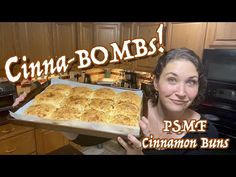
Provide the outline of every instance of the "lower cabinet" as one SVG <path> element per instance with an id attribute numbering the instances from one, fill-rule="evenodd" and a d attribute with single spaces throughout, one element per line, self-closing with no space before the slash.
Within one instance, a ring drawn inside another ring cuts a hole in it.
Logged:
<path id="1" fill-rule="evenodd" d="M 0 155 L 37 155 L 37 154 L 41 155 L 49 153 L 68 144 L 69 144 L 69 140 L 60 132 L 50 130 L 40 129 L 36 129 L 32 127 L 29 127 L 11 124 L 0 125 Z"/>
<path id="2" fill-rule="evenodd" d="M 31 131 L 24 133 L 1 141 L 0 142 L 0 154 L 5 155 L 11 155 L 9 154 L 16 155 L 21 155 L 30 154 L 34 153 L 36 149 L 35 142 L 34 131 Z"/>
<path id="3" fill-rule="evenodd" d="M 49 130 L 41 129 L 35 129 L 35 134 L 36 144 L 37 154 L 46 154 L 57 149 L 66 145 L 69 144 L 69 140 L 65 138 L 63 134 L 60 132 L 53 131 Z"/>

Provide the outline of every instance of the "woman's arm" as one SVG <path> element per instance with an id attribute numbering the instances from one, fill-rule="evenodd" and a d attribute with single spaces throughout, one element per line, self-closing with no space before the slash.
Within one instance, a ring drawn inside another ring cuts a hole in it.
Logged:
<path id="1" fill-rule="evenodd" d="M 25 91 L 24 93 L 19 96 L 19 97 L 15 99 L 15 101 L 12 106 L 15 107 L 21 102 L 24 100 L 27 95 L 27 94 Z"/>

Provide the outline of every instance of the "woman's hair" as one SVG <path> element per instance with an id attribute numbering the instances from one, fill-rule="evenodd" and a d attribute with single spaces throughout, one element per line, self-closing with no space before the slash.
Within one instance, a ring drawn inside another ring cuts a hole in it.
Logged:
<path id="1" fill-rule="evenodd" d="M 153 73 L 155 77 L 153 78 L 159 80 L 161 74 L 163 70 L 168 63 L 173 60 L 184 59 L 193 63 L 196 68 L 199 75 L 199 88 L 198 93 L 196 97 L 190 106 L 192 109 L 199 105 L 204 99 L 204 97 L 207 85 L 207 81 L 205 76 L 203 66 L 200 59 L 192 50 L 185 48 L 177 48 L 179 49 L 174 49 L 170 50 L 162 55 L 159 59 L 155 68 L 154 73 Z M 151 98 L 151 100 L 153 104 L 153 106 L 157 105 L 158 101 L 158 97 L 156 93 L 153 93 L 153 95 Z"/>

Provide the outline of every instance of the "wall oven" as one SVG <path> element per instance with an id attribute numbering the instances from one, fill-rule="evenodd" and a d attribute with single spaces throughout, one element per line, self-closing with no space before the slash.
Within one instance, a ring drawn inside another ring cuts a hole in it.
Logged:
<path id="1" fill-rule="evenodd" d="M 203 57 L 202 59 L 206 74 L 208 82 L 208 84 L 204 103 L 199 107 L 198 112 L 202 113 L 208 119 L 215 125 L 218 130 L 220 137 L 226 138 L 230 138 L 230 148 L 227 152 L 236 154 L 236 49 L 205 49 L 203 53 Z"/>

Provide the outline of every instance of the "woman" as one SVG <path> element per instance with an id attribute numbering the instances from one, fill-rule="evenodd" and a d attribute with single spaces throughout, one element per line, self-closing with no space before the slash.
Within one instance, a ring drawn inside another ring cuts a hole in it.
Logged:
<path id="1" fill-rule="evenodd" d="M 208 121 L 208 130 L 204 133 L 195 133 L 169 134 L 161 131 L 164 127 L 163 120 L 181 120 L 185 119 L 190 120 L 200 120 L 204 119 L 202 116 L 193 110 L 203 99 L 206 86 L 206 80 L 203 73 L 203 68 L 199 58 L 193 51 L 183 48 L 171 50 L 160 57 L 154 72 L 155 77 L 153 82 L 155 91 L 151 99 L 147 100 L 147 108 L 148 112 L 146 116 L 142 118 L 139 123 L 143 135 L 148 137 L 151 133 L 156 138 L 199 138 L 201 137 L 216 138 L 218 134 L 215 127 Z M 121 137 L 117 138 L 118 142 L 125 148 L 128 154 L 163 154 L 167 153 L 174 154 L 182 154 L 186 153 L 197 154 L 204 152 L 201 149 L 191 150 L 186 149 L 182 150 L 142 150 L 141 143 L 137 138 L 130 134 L 128 137 L 128 142 L 124 141 Z M 64 134 L 70 139 L 78 139 L 77 134 Z M 24 96 L 21 96 L 18 101 L 24 100 Z"/>
<path id="2" fill-rule="evenodd" d="M 155 92 L 152 98 L 148 100 L 147 107 L 148 112 L 147 117 L 142 117 L 139 123 L 141 129 L 144 136 L 148 136 L 152 134 L 155 138 L 164 138 L 168 139 L 173 138 L 198 138 L 202 137 L 215 138 L 219 136 L 216 129 L 208 120 L 208 130 L 204 133 L 185 133 L 179 134 L 162 132 L 164 125 L 163 121 L 166 120 L 184 120 L 201 120 L 205 119 L 201 115 L 194 111 L 194 108 L 203 100 L 206 87 L 206 80 L 203 73 L 203 68 L 199 58 L 193 51 L 183 48 L 171 50 L 160 57 L 154 72 L 154 81 L 153 81 Z M 189 153 L 192 154 L 199 154 L 203 152 L 207 152 L 201 149 L 189 150 L 142 150 L 141 145 L 141 141 L 129 133 L 128 138 L 128 142 L 124 141 L 121 137 L 118 137 L 118 141 L 126 150 L 128 154 L 179 154 Z"/>

